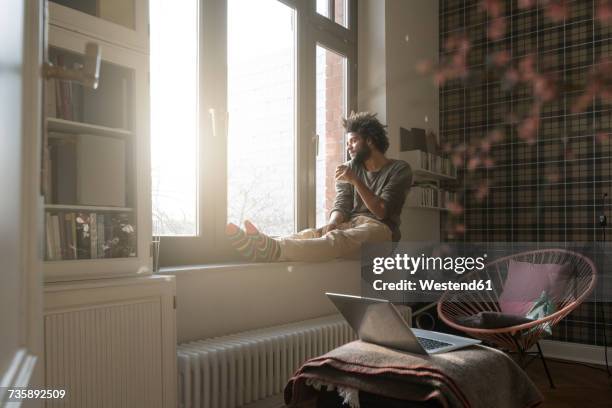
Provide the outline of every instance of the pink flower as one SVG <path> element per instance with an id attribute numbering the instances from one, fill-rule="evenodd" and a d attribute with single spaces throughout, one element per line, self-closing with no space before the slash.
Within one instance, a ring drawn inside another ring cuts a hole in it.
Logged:
<path id="1" fill-rule="evenodd" d="M 456 154 L 453 155 L 451 159 L 452 162 L 455 167 L 461 167 L 463 164 L 463 158 L 461 154 L 456 153 Z"/>
<path id="2" fill-rule="evenodd" d="M 533 81 L 534 95 L 538 96 L 541 100 L 546 101 L 551 101 L 556 97 L 557 93 L 556 88 L 551 78 L 546 77 L 542 75 L 536 75 Z"/>
<path id="3" fill-rule="evenodd" d="M 455 215 L 459 215 L 463 213 L 464 210 L 462 205 L 459 203 L 455 201 L 452 201 L 447 204 L 447 207 L 451 214 Z"/>
<path id="4" fill-rule="evenodd" d="M 501 18 L 493 19 L 489 24 L 487 33 L 488 37 L 492 40 L 499 40 L 503 38 L 506 32 L 506 23 L 505 19 Z"/>
<path id="5" fill-rule="evenodd" d="M 499 130 L 494 130 L 489 133 L 489 138 L 492 143 L 496 143 L 501 142 L 504 138 L 504 134 Z"/>
<path id="6" fill-rule="evenodd" d="M 521 9 L 531 8 L 535 6 L 536 4 L 536 0 L 518 0 L 518 8 Z"/>
<path id="7" fill-rule="evenodd" d="M 595 15 L 596 19 L 603 24 L 608 24 L 612 23 L 612 0 L 599 0 L 597 5 L 597 9 Z"/>
<path id="8" fill-rule="evenodd" d="M 544 12 L 552 21 L 557 22 L 562 22 L 569 17 L 569 8 L 566 0 L 549 0 L 546 4 L 544 8 Z"/>
<path id="9" fill-rule="evenodd" d="M 431 72 L 433 68 L 433 62 L 430 60 L 422 60 L 417 63 L 416 68 L 417 72 L 423 75 Z"/>
<path id="10" fill-rule="evenodd" d="M 490 140 L 484 139 L 481 142 L 480 147 L 481 151 L 486 152 L 487 152 L 490 150 L 491 144 Z"/>
<path id="11" fill-rule="evenodd" d="M 439 71 L 435 73 L 433 77 L 434 83 L 438 86 L 443 86 L 447 79 L 446 74 L 446 73 L 442 71 Z"/>
<path id="12" fill-rule="evenodd" d="M 506 65 L 510 62 L 511 58 L 510 52 L 506 50 L 497 52 L 492 56 L 491 61 L 494 65 L 496 65 L 500 67 L 504 67 Z"/>
<path id="13" fill-rule="evenodd" d="M 589 86 L 574 102 L 572 105 L 571 110 L 574 113 L 582 112 L 586 110 L 590 106 L 593 101 L 594 96 L 596 91 L 594 86 Z"/>
<path id="14" fill-rule="evenodd" d="M 609 134 L 605 132 L 598 132 L 595 136 L 598 143 L 602 144 L 610 141 L 610 134 Z"/>
<path id="15" fill-rule="evenodd" d="M 518 131 L 518 135 L 521 139 L 526 141 L 531 144 L 535 143 L 536 132 L 537 132 L 539 125 L 539 118 L 535 116 L 530 116 L 525 119 L 521 124 Z"/>
<path id="16" fill-rule="evenodd" d="M 475 170 L 480 163 L 480 158 L 478 157 L 473 157 L 469 159 L 467 166 L 468 169 L 473 171 L 474 170 Z"/>
<path id="17" fill-rule="evenodd" d="M 457 224 L 455 227 L 455 232 L 458 234 L 463 234 L 465 233 L 466 229 L 464 224 Z"/>
<path id="18" fill-rule="evenodd" d="M 533 54 L 530 54 L 521 59 L 519 63 L 518 69 L 520 73 L 521 77 L 523 81 L 530 81 L 535 74 L 534 64 L 535 62 L 535 58 Z"/>
<path id="19" fill-rule="evenodd" d="M 489 192 L 489 186 L 487 182 L 486 181 L 482 183 L 481 183 L 477 189 L 475 195 L 475 196 L 478 201 L 482 201 L 485 199 Z"/>
<path id="20" fill-rule="evenodd" d="M 482 10 L 487 12 L 490 16 L 495 17 L 502 15 L 504 8 L 504 3 L 500 0 L 482 0 L 480 6 Z"/>

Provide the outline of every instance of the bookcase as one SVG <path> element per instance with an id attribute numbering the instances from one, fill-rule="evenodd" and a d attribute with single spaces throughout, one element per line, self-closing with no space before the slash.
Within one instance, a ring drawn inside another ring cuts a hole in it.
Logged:
<path id="1" fill-rule="evenodd" d="M 413 185 L 406 200 L 405 207 L 413 209 L 426 209 L 431 210 L 446 211 L 449 202 L 455 201 L 457 194 L 445 186 L 457 179 L 456 169 L 452 164 L 449 159 L 430 153 L 419 150 L 400 151 L 400 158 L 408 162 L 412 168 L 413 174 Z"/>
<path id="2" fill-rule="evenodd" d="M 55 65 L 75 69 L 84 63 L 83 53 L 88 42 L 97 42 L 101 51 L 100 79 L 97 89 L 86 88 L 78 83 L 53 78 L 45 80 L 44 93 L 45 138 L 41 174 L 45 216 L 44 251 L 45 255 L 44 274 L 47 282 L 147 275 L 151 271 L 150 248 L 151 243 L 148 84 L 147 2 L 142 0 L 123 1 L 111 0 L 54 0 L 48 2 L 48 44 L 47 59 Z"/>
<path id="3" fill-rule="evenodd" d="M 54 0 L 48 2 L 46 59 L 55 66 L 77 69 L 89 60 L 84 54 L 88 43 L 97 43 L 101 53 L 100 73 L 97 89 L 59 80 L 65 71 L 47 67 L 46 73 L 52 77 L 44 82 L 44 137 L 41 167 L 41 188 L 44 200 L 44 343 L 44 384 L 46 388 L 66 388 L 71 396 L 53 406 L 90 406 L 87 402 L 96 401 L 97 405 L 170 408 L 176 407 L 176 289 L 173 277 L 151 274 L 151 198 L 150 189 L 148 8 L 146 0 Z"/>

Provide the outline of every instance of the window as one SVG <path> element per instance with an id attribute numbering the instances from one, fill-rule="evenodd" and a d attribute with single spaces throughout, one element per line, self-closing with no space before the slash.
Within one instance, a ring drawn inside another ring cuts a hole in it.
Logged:
<path id="1" fill-rule="evenodd" d="M 347 76 L 346 67 L 346 58 L 317 44 L 316 49 L 316 130 L 318 137 L 318 146 L 316 160 L 316 226 L 325 225 L 335 197 L 335 168 L 346 160 L 345 134 L 342 123 L 342 117 L 346 117 L 346 80 Z"/>
<path id="2" fill-rule="evenodd" d="M 151 144 L 153 234 L 171 236 L 194 236 L 198 234 L 197 209 L 198 107 L 197 91 L 198 77 L 198 0 L 183 1 L 179 3 L 161 0 L 151 0 L 150 5 L 151 35 L 150 37 Z"/>
<path id="3" fill-rule="evenodd" d="M 348 0 L 316 0 L 316 12 L 321 15 L 345 27 L 348 27 Z"/>
<path id="4" fill-rule="evenodd" d="M 295 226 L 294 202 L 295 164 L 295 61 L 294 10 L 276 0 L 228 0 L 228 106 L 229 118 L 227 170 L 228 180 L 227 215 L 228 221 L 241 225 L 246 218 L 253 221 L 258 227 L 272 235 L 286 235 L 294 232 Z M 261 16 L 254 20 L 255 15 Z"/>
<path id="5" fill-rule="evenodd" d="M 231 260 L 236 256 L 224 236 L 226 222 L 239 224 L 248 218 L 269 235 L 283 235 L 324 224 L 335 193 L 332 170 L 345 160 L 344 137 L 341 120 L 348 110 L 356 108 L 354 67 L 356 51 L 355 24 L 348 24 L 354 2 L 349 0 L 322 1 L 313 0 L 190 0 L 177 5 L 169 0 L 151 0 L 151 114 L 154 232 L 161 235 L 160 265 L 192 264 Z M 319 152 L 314 148 L 318 133 Z"/>
<path id="6" fill-rule="evenodd" d="M 321 15 L 325 17 L 330 17 L 330 2 L 333 2 L 333 0 L 316 0 L 316 12 Z"/>

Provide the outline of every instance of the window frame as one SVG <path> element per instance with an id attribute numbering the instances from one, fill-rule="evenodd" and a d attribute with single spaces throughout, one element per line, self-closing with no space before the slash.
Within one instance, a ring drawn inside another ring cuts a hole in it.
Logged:
<path id="1" fill-rule="evenodd" d="M 198 194 L 198 236 L 162 236 L 160 246 L 160 266 L 208 264 L 238 260 L 236 253 L 229 246 L 225 237 L 225 228 L 227 217 L 227 139 L 228 135 L 227 92 L 227 0 L 199 0 L 199 126 Z M 316 0 L 276 0 L 294 9 L 295 28 L 295 104 L 294 108 L 295 138 L 295 229 L 300 230 L 315 226 L 316 214 L 316 46 L 320 45 L 347 58 L 347 112 L 357 109 L 357 5 L 355 0 L 347 0 L 348 28 L 316 13 Z"/>

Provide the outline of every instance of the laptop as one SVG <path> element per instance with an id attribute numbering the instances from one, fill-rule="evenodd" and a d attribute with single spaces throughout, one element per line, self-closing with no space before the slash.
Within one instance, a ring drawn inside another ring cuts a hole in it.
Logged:
<path id="1" fill-rule="evenodd" d="M 325 293 L 362 341 L 413 353 L 426 355 L 446 352 L 481 343 L 479 340 L 421 329 L 411 328 L 393 304 L 387 300 L 332 293 Z"/>

